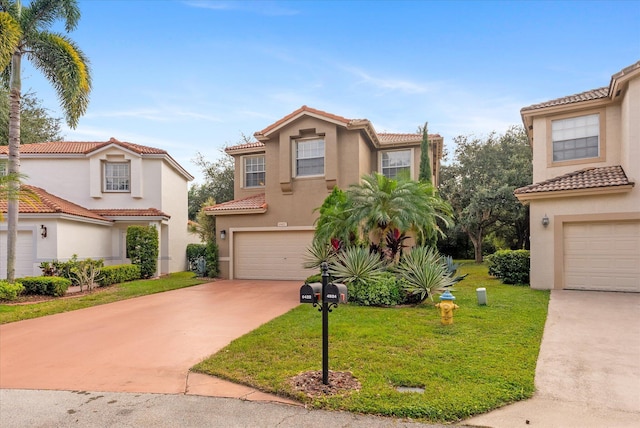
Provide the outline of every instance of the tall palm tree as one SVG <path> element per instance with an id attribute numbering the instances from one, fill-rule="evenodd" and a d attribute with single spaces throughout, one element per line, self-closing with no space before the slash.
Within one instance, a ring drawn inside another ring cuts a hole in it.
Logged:
<path id="1" fill-rule="evenodd" d="M 418 182 L 411 180 L 398 180 L 390 179 L 379 173 L 375 173 L 363 177 L 361 183 L 350 186 L 347 192 L 351 205 L 349 209 L 353 217 L 360 225 L 363 236 L 368 236 L 383 249 L 387 245 L 386 241 L 389 234 L 411 232 L 415 235 L 418 242 L 423 243 L 441 233 L 438 223 L 438 219 L 446 225 L 452 224 L 451 207 L 437 195 L 434 187 L 429 183 Z"/>
<path id="2" fill-rule="evenodd" d="M 88 60 L 76 44 L 65 35 L 47 31 L 58 20 L 63 20 L 65 24 L 65 32 L 74 30 L 80 18 L 80 11 L 76 0 L 32 0 L 28 6 L 23 6 L 21 0 L 0 0 L 0 74 L 3 84 L 8 86 L 10 103 L 9 138 L 9 154 L 8 173 L 20 175 L 20 126 L 21 80 L 21 63 L 23 56 L 45 75 L 57 92 L 69 127 L 76 128 L 79 119 L 87 109 L 91 87 L 91 80 Z M 8 222 L 7 257 L 7 280 L 12 283 L 15 278 L 15 253 L 17 237 L 18 211 L 18 201 L 11 198 L 8 202 L 7 218 Z M 10 181 L 11 191 L 16 192 L 19 187 L 19 182 Z"/>

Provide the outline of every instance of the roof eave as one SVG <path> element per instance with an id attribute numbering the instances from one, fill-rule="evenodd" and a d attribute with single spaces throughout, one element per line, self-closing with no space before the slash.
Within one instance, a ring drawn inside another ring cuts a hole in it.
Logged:
<path id="1" fill-rule="evenodd" d="M 216 216 L 233 215 L 256 214 L 261 214 L 266 213 L 268 207 L 260 207 L 262 208 L 241 209 L 217 210 L 213 210 L 205 211 L 205 215 Z"/>
<path id="2" fill-rule="evenodd" d="M 562 198 L 584 196 L 598 196 L 608 194 L 626 193 L 632 190 L 634 183 L 624 185 L 600 187 L 581 189 L 544 191 L 525 193 L 513 193 L 520 202 L 524 203 L 535 200 Z"/>

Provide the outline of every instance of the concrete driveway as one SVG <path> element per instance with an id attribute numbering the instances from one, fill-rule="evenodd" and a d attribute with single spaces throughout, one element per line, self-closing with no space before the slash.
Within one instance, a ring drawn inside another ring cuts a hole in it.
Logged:
<path id="1" fill-rule="evenodd" d="M 549 310 L 536 369 L 535 383 L 536 393 L 532 399 L 507 406 L 501 409 L 463 421 L 467 424 L 492 427 L 514 427 L 527 425 L 534 427 L 592 428 L 611 427 L 640 427 L 640 293 L 621 293 L 553 290 L 551 294 Z"/>
<path id="2" fill-rule="evenodd" d="M 298 305 L 300 282 L 284 281 L 235 281 L 220 281 L 71 312 L 30 320 L 7 324 L 0 326 L 0 388 L 120 392 L 174 393 L 220 396 L 245 396 L 256 391 L 203 375 L 189 374 L 189 368 L 220 349 L 235 339 Z"/>

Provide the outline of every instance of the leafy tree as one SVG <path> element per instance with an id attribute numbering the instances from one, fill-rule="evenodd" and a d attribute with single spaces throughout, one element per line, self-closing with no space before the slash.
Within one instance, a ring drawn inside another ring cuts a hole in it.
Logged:
<path id="1" fill-rule="evenodd" d="M 226 202 L 232 200 L 234 196 L 234 181 L 235 169 L 233 157 L 223 152 L 223 156 L 217 160 L 212 162 L 205 159 L 204 155 L 198 152 L 194 163 L 202 169 L 206 182 L 200 185 L 195 184 L 190 187 L 188 196 L 189 206 L 189 218 L 194 221 L 197 214 L 208 199 L 212 199 L 214 204 Z"/>
<path id="2" fill-rule="evenodd" d="M 336 186 L 320 207 L 316 209 L 320 215 L 316 221 L 315 230 L 314 241 L 324 244 L 330 243 L 331 239 L 335 239 L 339 241 L 339 246 L 355 243 L 357 236 L 357 226 L 353 220 L 348 210 L 350 206 L 347 194 Z"/>
<path id="3" fill-rule="evenodd" d="M 421 130 L 422 134 L 421 151 L 420 165 L 419 176 L 419 181 L 422 182 L 432 184 L 432 173 L 429 155 L 430 144 L 428 140 L 428 122 L 425 122 L 424 126 Z"/>
<path id="4" fill-rule="evenodd" d="M 440 187 L 441 194 L 452 206 L 459 226 L 473 243 L 475 262 L 483 261 L 483 240 L 490 231 L 514 248 L 522 248 L 528 245 L 528 208 L 521 205 L 512 193 L 517 188 L 531 183 L 532 175 L 531 152 L 525 132 L 522 127 L 512 127 L 503 135 L 491 134 L 484 140 L 470 136 L 460 136 L 456 138 L 455 158 L 451 164 L 443 166 L 441 171 L 442 183 Z"/>
<path id="5" fill-rule="evenodd" d="M 40 70 L 53 85 L 59 98 L 69 126 L 75 128 L 80 117 L 87 109 L 91 87 L 91 80 L 88 61 L 84 54 L 71 39 L 64 35 L 47 30 L 58 20 L 63 20 L 65 31 L 70 33 L 76 26 L 80 17 L 80 11 L 76 0 L 34 0 L 27 6 L 23 6 L 21 0 L 0 0 L 0 76 L 9 89 L 9 152 L 8 173 L 20 174 L 21 110 L 22 87 L 21 80 L 21 64 L 23 56 L 32 61 L 33 65 Z M 18 216 L 18 201 L 9 200 L 7 213 L 8 221 L 7 260 L 7 280 L 14 283 Z M 9 185 L 17 187 L 17 183 Z"/>
<path id="6" fill-rule="evenodd" d="M 61 119 L 50 116 L 48 110 L 41 106 L 41 101 L 31 92 L 23 94 L 21 101 L 21 121 L 20 144 L 27 144 L 50 141 L 59 141 L 63 139 L 61 132 Z M 9 124 L 9 101 L 8 90 L 0 85 L 0 145 L 8 145 L 9 138 L 8 134 Z"/>

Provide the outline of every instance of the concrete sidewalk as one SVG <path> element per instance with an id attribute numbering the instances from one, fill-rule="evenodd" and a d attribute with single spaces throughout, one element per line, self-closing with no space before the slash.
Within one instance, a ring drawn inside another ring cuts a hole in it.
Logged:
<path id="1" fill-rule="evenodd" d="M 536 369 L 536 394 L 532 399 L 510 405 L 498 410 L 466 420 L 466 424 L 498 428 L 510 428 L 519 426 L 577 428 L 636 428 L 640 426 L 640 294 L 603 292 L 552 290 L 547 320 Z"/>

